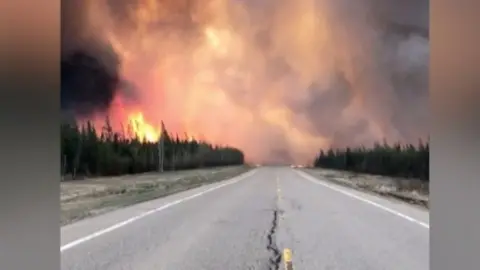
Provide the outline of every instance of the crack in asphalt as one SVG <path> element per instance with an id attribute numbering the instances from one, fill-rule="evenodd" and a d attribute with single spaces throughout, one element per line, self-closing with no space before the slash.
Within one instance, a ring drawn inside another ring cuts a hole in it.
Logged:
<path id="1" fill-rule="evenodd" d="M 278 209 L 273 210 L 273 218 L 272 222 L 271 227 L 267 236 L 268 243 L 267 244 L 267 248 L 271 253 L 271 255 L 269 259 L 269 269 L 272 270 L 277 270 L 280 268 L 281 258 L 281 253 L 278 248 L 276 243 L 275 236 L 278 225 Z"/>

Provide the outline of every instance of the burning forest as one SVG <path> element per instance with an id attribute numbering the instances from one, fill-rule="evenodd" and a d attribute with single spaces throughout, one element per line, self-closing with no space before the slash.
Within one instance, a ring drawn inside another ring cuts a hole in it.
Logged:
<path id="1" fill-rule="evenodd" d="M 228 145 L 242 150 L 247 160 L 254 162 L 282 162 L 305 163 L 312 159 L 321 148 L 369 145 L 382 140 L 409 143 L 428 136 L 428 1 L 401 1 L 355 0 L 202 0 L 84 0 L 80 1 L 62 1 L 62 111 L 78 123 L 92 122 L 96 130 L 100 131 L 107 117 L 113 130 L 122 131 L 128 127 L 130 132 L 151 142 L 156 142 L 162 133 L 162 121 L 171 133 L 207 141 L 215 145 Z"/>

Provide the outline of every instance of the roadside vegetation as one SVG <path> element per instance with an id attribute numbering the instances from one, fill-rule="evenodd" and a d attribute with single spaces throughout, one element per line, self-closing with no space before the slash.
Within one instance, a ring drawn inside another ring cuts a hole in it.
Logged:
<path id="1" fill-rule="evenodd" d="M 376 144 L 371 148 L 359 147 L 355 148 L 335 149 L 330 149 L 326 151 L 321 150 L 314 162 L 314 166 L 322 168 L 349 171 L 353 172 L 405 178 L 412 178 L 419 179 L 425 182 L 429 182 L 429 143 L 420 141 L 417 146 L 410 144 L 403 144 L 397 143 L 389 146 L 387 143 L 380 144 Z"/>
<path id="2" fill-rule="evenodd" d="M 60 195 L 61 207 L 61 225 L 65 225 L 85 218 L 109 212 L 116 209 L 143 202 L 159 198 L 205 185 L 222 181 L 238 176 L 250 170 L 250 166 L 241 165 L 239 166 L 229 166 L 209 168 L 175 171 L 170 171 L 162 173 L 150 173 L 116 177 L 102 177 L 77 181 L 67 181 L 60 183 L 61 191 Z"/>
<path id="3" fill-rule="evenodd" d="M 179 192 L 232 178 L 250 170 L 249 166 L 244 163 L 244 154 L 239 150 L 231 147 L 214 145 L 193 139 L 189 140 L 175 136 L 164 130 L 163 137 L 163 143 L 145 141 L 140 138 L 113 131 L 107 119 L 101 131 L 95 129 L 92 123 L 81 126 L 65 123 L 61 125 L 61 152 L 62 178 L 60 199 L 61 203 L 61 225 L 65 225 L 85 218 L 112 211 L 126 206 L 159 198 Z M 163 145 L 163 172 L 159 172 L 161 156 L 160 145 Z M 65 180 L 81 180 L 82 181 L 67 181 Z"/>
<path id="4" fill-rule="evenodd" d="M 96 130 L 91 123 L 81 126 L 65 123 L 61 125 L 61 157 L 62 175 L 64 179 L 105 176 L 112 176 L 159 171 L 159 143 L 145 141 L 137 137 L 126 136 L 123 132 L 114 132 L 107 120 L 101 131 Z M 163 136 L 164 162 L 164 171 L 192 169 L 225 166 L 244 164 L 244 155 L 240 150 L 226 146 L 216 146 L 208 143 L 195 140 L 189 140 L 170 134 L 166 129 Z"/>
<path id="5" fill-rule="evenodd" d="M 313 164 L 315 168 L 304 169 L 304 171 L 316 177 L 330 181 L 342 185 L 361 190 L 375 193 L 381 195 L 394 198 L 429 208 L 429 143 L 420 141 L 417 145 L 397 143 L 389 146 L 387 143 L 377 144 L 370 148 L 362 147 L 338 149 L 330 149 L 326 151 L 320 151 Z"/>

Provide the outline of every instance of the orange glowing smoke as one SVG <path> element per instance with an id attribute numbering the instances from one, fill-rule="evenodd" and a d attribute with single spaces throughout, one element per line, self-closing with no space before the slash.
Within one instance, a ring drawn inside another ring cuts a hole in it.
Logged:
<path id="1" fill-rule="evenodd" d="M 411 100 L 398 106 L 391 82 L 387 78 L 394 76 L 382 63 L 400 62 L 395 55 L 376 59 L 372 52 L 377 52 L 380 44 L 365 18 L 369 17 L 368 8 L 361 6 L 367 1 L 356 1 L 358 8 L 351 8 L 353 2 L 343 7 L 344 1 L 318 1 L 308 0 L 286 1 L 180 0 L 134 0 L 124 1 L 84 0 L 89 7 L 89 22 L 97 35 L 108 41 L 121 59 L 121 76 L 135 85 L 136 100 L 132 103 L 123 102 L 111 107 L 108 113 L 114 123 L 129 121 L 136 135 L 150 141 L 158 140 L 162 129 L 151 124 L 164 122 L 167 129 L 174 134 L 183 134 L 215 144 L 226 145 L 241 148 L 249 161 L 260 162 L 284 159 L 300 163 L 308 163 L 320 149 L 335 144 L 367 144 L 383 138 L 402 139 L 392 121 L 396 108 L 401 112 L 418 111 L 417 115 L 423 115 L 425 106 L 420 101 L 410 106 Z M 410 117 L 405 119 L 402 129 L 416 139 L 417 130 L 424 125 Z M 259 10 L 269 6 L 268 12 Z"/>
<path id="2" fill-rule="evenodd" d="M 332 139 L 327 135 L 314 134 L 308 131 L 303 119 L 295 119 L 295 114 L 285 103 L 285 99 L 308 100 L 307 86 L 317 79 L 316 73 L 330 69 L 312 60 L 321 59 L 324 64 L 329 59 L 320 54 L 319 50 L 329 54 L 325 47 L 316 50 L 315 46 L 329 39 L 322 23 L 314 20 L 310 0 L 301 0 L 299 5 L 288 1 L 278 5 L 275 15 L 269 16 L 268 23 L 272 24 L 271 37 L 272 48 L 265 52 L 257 46 L 256 34 L 266 21 L 260 17 L 254 19 L 240 1 L 219 0 L 197 1 L 166 0 L 162 1 L 144 0 L 131 0 L 125 20 L 117 22 L 106 0 L 90 0 L 90 19 L 94 29 L 110 43 L 121 59 L 121 75 L 134 84 L 140 100 L 131 108 L 125 104 L 110 109 L 109 114 L 114 122 L 135 121 L 135 134 L 150 141 L 158 140 L 160 130 L 149 124 L 145 119 L 158 123 L 163 120 L 168 130 L 176 134 L 188 133 L 188 140 L 192 137 L 215 144 L 237 147 L 243 150 L 249 160 L 262 161 L 280 158 L 277 152 L 279 148 L 288 148 L 290 157 L 300 162 L 308 162 L 316 153 L 318 148 L 327 146 Z M 286 60 L 293 71 L 273 79 L 271 73 L 280 73 L 270 59 L 276 58 L 275 54 Z M 308 29 L 307 33 L 299 33 L 298 29 Z M 124 27 L 122 22 L 132 22 Z M 316 32 L 313 38 L 310 32 Z"/>
<path id="3" fill-rule="evenodd" d="M 162 132 L 161 128 L 156 127 L 148 123 L 144 118 L 144 116 L 142 112 L 134 112 L 136 113 L 132 113 L 128 116 L 128 120 L 132 128 L 132 130 L 136 137 L 142 140 L 144 140 L 150 142 L 157 142 L 160 137 Z"/>

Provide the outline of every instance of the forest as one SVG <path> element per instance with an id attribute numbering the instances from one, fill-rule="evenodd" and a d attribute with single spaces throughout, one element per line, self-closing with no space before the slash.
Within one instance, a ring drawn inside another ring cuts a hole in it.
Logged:
<path id="1" fill-rule="evenodd" d="M 149 172 L 162 170 L 166 171 L 235 165 L 245 164 L 244 155 L 241 150 L 227 146 L 218 146 L 205 142 L 170 134 L 166 128 L 163 132 L 163 143 L 145 141 L 135 136 L 127 136 L 122 132 L 114 132 L 107 120 L 102 130 L 96 130 L 93 124 L 89 122 L 81 126 L 69 123 L 61 123 L 61 164 L 62 176 L 69 176 L 75 179 L 84 177 L 111 176 Z M 419 141 L 418 145 L 396 143 L 392 145 L 376 143 L 373 147 L 350 147 L 339 149 L 321 150 L 313 162 L 314 167 L 406 178 L 417 178 L 429 182 L 429 142 Z M 163 156 L 161 151 L 163 147 Z"/>
<path id="2" fill-rule="evenodd" d="M 218 146 L 193 139 L 187 139 L 171 134 L 165 129 L 162 136 L 163 143 L 149 142 L 135 136 L 126 136 L 124 132 L 114 132 L 107 120 L 102 130 L 96 130 L 93 124 L 89 122 L 81 126 L 69 123 L 61 123 L 61 170 L 62 176 L 68 176 L 74 179 L 86 177 L 123 175 L 157 171 L 161 169 L 161 160 L 163 160 L 163 171 L 234 165 L 240 165 L 244 163 L 244 154 L 238 149 L 226 146 Z M 160 150 L 163 146 L 163 156 Z"/>
<path id="3" fill-rule="evenodd" d="M 377 143 L 371 148 L 362 147 L 337 149 L 330 149 L 326 151 L 321 150 L 314 162 L 314 166 L 324 168 L 350 171 L 354 172 L 406 178 L 417 178 L 429 182 L 429 142 L 422 142 L 421 139 L 417 145 L 396 143 L 391 146 L 385 142 L 383 144 Z"/>

